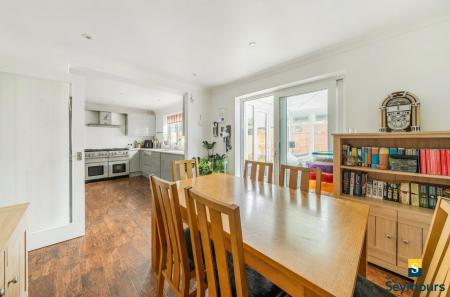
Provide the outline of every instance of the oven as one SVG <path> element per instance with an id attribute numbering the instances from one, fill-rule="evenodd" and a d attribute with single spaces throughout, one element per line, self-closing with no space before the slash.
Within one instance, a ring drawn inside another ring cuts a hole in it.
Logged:
<path id="1" fill-rule="evenodd" d="M 107 160 L 102 162 L 94 162 L 86 163 L 85 166 L 85 180 L 92 180 L 106 178 L 109 176 L 109 171 L 108 164 Z"/>
<path id="2" fill-rule="evenodd" d="M 109 177 L 113 177 L 120 176 L 129 175 L 129 160 L 127 159 L 125 159 L 120 160 L 109 160 L 108 164 L 109 169 L 108 174 L 109 172 Z"/>

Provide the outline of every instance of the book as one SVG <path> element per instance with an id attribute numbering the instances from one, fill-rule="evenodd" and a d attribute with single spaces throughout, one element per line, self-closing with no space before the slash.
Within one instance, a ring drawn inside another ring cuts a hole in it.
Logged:
<path id="1" fill-rule="evenodd" d="M 419 157 L 420 163 L 420 168 L 419 172 L 425 174 L 427 173 L 427 165 L 426 154 L 426 150 L 424 149 L 420 149 L 420 159 Z"/>
<path id="2" fill-rule="evenodd" d="M 437 187 L 433 185 L 430 185 L 428 188 L 428 208 L 434 209 L 436 205 L 437 199 Z"/>
<path id="3" fill-rule="evenodd" d="M 391 183 L 389 183 L 387 189 L 388 187 L 387 192 L 388 192 L 387 195 L 387 200 L 391 201 L 393 200 L 392 195 L 392 187 Z"/>
<path id="4" fill-rule="evenodd" d="M 430 149 L 425 149 L 425 154 L 426 166 L 426 170 L 427 174 L 432 174 L 431 171 L 431 164 L 430 153 Z"/>
<path id="5" fill-rule="evenodd" d="M 373 182 L 372 180 L 368 180 L 367 183 L 366 197 L 368 197 L 372 198 L 372 188 Z"/>
<path id="6" fill-rule="evenodd" d="M 355 177 L 355 172 L 351 172 L 350 175 L 350 179 L 349 194 L 352 195 L 354 194 Z"/>
<path id="7" fill-rule="evenodd" d="M 446 149 L 445 152 L 446 150 L 446 154 L 447 168 L 447 176 L 450 176 L 450 149 Z"/>
<path id="8" fill-rule="evenodd" d="M 365 197 L 367 193 L 367 173 L 363 173 L 362 176 L 361 183 L 362 187 L 361 196 Z"/>
<path id="9" fill-rule="evenodd" d="M 410 183 L 410 193 L 411 205 L 419 207 L 420 206 L 419 191 L 419 184 L 417 183 Z"/>
<path id="10" fill-rule="evenodd" d="M 392 201 L 397 202 L 399 202 L 399 191 L 398 184 L 394 184 L 393 182 L 392 187 Z"/>
<path id="11" fill-rule="evenodd" d="M 358 160 L 357 162 L 358 166 L 362 166 L 362 149 L 360 148 L 357 149 L 357 154 Z"/>
<path id="12" fill-rule="evenodd" d="M 388 184 L 390 183 L 384 182 L 383 183 L 383 200 L 388 200 Z"/>
<path id="13" fill-rule="evenodd" d="M 434 164 L 435 170 L 435 175 L 440 175 L 442 174 L 441 165 L 441 158 L 440 151 L 439 149 L 435 149 L 434 148 L 433 153 L 435 157 L 434 158 L 435 166 Z"/>
<path id="14" fill-rule="evenodd" d="M 372 160 L 371 167 L 374 168 L 378 168 L 379 160 L 379 148 L 377 147 L 372 147 Z"/>
<path id="15" fill-rule="evenodd" d="M 382 200 L 383 198 L 383 190 L 384 186 L 382 181 L 378 181 L 378 187 L 377 198 Z"/>
<path id="16" fill-rule="evenodd" d="M 400 185 L 400 202 L 403 204 L 409 205 L 410 203 L 410 184 L 407 182 L 402 182 Z"/>
<path id="17" fill-rule="evenodd" d="M 377 180 L 373 180 L 372 193 L 372 198 L 374 198 L 378 199 L 378 182 Z"/>
<path id="18" fill-rule="evenodd" d="M 389 149 L 384 147 L 379 149 L 379 163 L 378 168 L 382 170 L 386 170 L 388 169 L 389 155 Z"/>
<path id="19" fill-rule="evenodd" d="M 345 194 L 350 194 L 349 191 L 350 175 L 349 177 L 350 172 L 346 170 L 344 170 L 343 173 L 342 188 L 342 192 Z"/>
<path id="20" fill-rule="evenodd" d="M 424 208 L 428 208 L 428 203 L 429 199 L 428 194 L 428 185 L 424 184 L 419 184 L 419 206 Z"/>
<path id="21" fill-rule="evenodd" d="M 360 172 L 356 172 L 355 175 L 355 179 L 354 192 L 352 194 L 356 196 L 361 196 L 362 190 L 362 182 L 361 184 L 362 177 L 362 173 Z"/>
<path id="22" fill-rule="evenodd" d="M 448 175 L 448 168 L 447 159 L 446 150 L 443 149 L 441 150 L 440 151 L 441 170 L 441 175 L 446 176 Z"/>

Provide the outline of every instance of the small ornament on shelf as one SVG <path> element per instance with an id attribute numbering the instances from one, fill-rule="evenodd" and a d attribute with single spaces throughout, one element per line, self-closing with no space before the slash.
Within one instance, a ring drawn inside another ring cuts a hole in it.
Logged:
<path id="1" fill-rule="evenodd" d="M 406 91 L 398 91 L 392 93 L 384 99 L 380 108 L 381 112 L 381 119 L 380 132 L 397 132 L 420 131 L 420 105 L 419 100 L 416 95 Z"/>

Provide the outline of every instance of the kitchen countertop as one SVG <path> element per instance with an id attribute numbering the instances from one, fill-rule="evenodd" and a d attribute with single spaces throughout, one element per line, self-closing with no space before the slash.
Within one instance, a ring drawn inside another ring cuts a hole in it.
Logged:
<path id="1" fill-rule="evenodd" d="M 149 148 L 130 148 L 130 150 L 138 150 L 151 151 L 163 153 L 168 154 L 183 155 L 185 154 L 184 151 L 180 150 L 161 149 Z"/>

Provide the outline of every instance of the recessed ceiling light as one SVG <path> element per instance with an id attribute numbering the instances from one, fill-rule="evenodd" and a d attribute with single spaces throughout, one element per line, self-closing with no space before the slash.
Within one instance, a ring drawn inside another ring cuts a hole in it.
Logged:
<path id="1" fill-rule="evenodd" d="M 251 47 L 255 47 L 256 46 L 256 42 L 255 41 L 251 41 L 251 43 L 250 41 L 248 45 Z"/>
<path id="2" fill-rule="evenodd" d="M 197 73 L 192 73 L 192 76 L 196 77 L 197 75 Z"/>
<path id="3" fill-rule="evenodd" d="M 88 40 L 92 40 L 93 39 L 91 35 L 90 37 L 90 35 L 86 33 L 79 34 L 81 35 L 81 36 Z"/>

